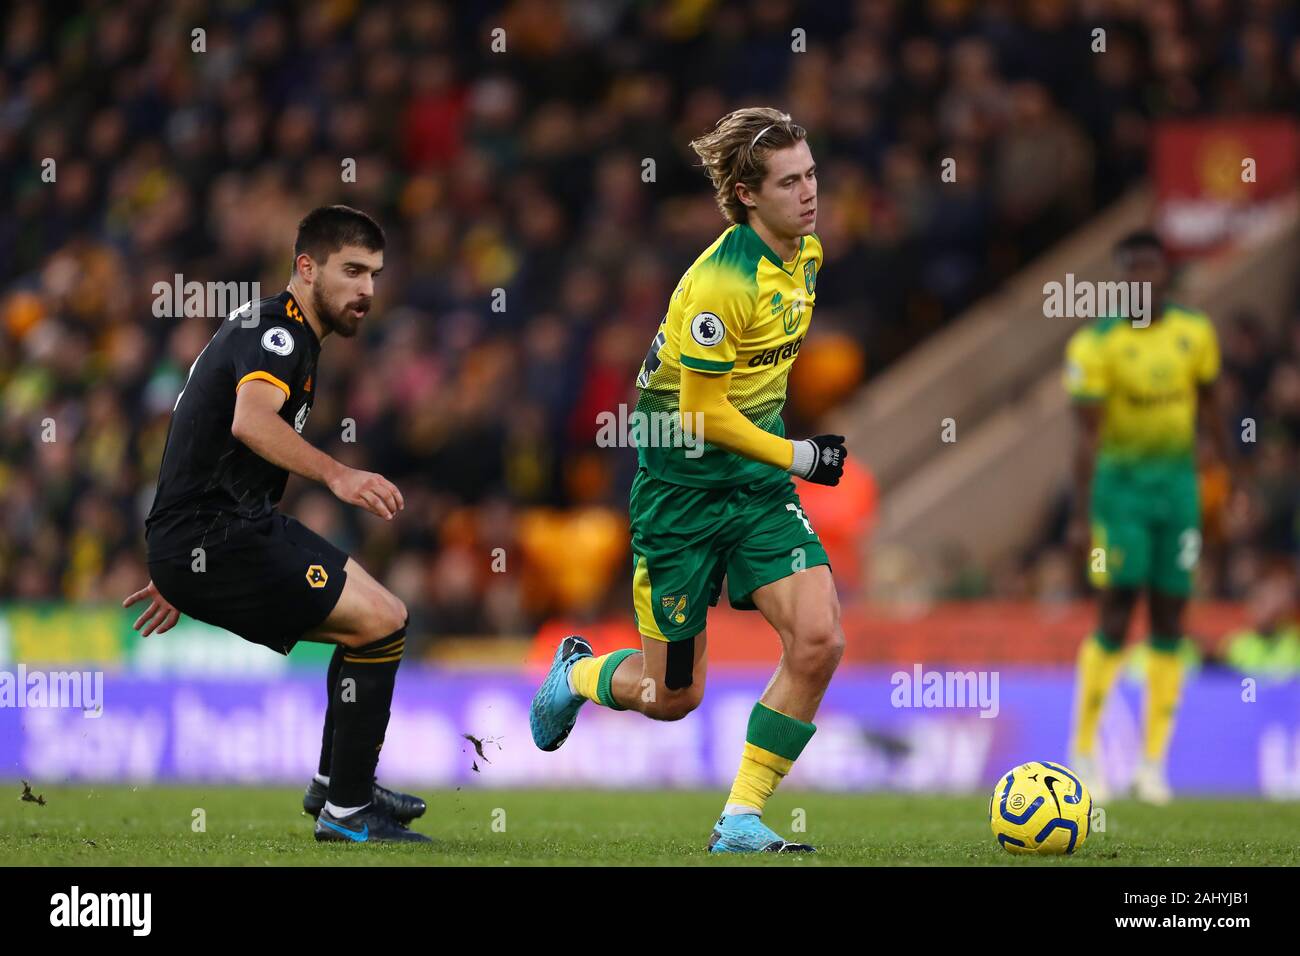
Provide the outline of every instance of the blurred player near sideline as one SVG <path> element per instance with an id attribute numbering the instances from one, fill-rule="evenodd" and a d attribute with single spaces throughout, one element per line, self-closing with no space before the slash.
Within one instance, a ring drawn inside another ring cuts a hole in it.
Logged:
<path id="1" fill-rule="evenodd" d="M 630 494 L 634 612 L 643 645 L 594 658 L 587 642 L 576 636 L 562 640 L 549 673 L 532 704 L 533 739 L 541 750 L 556 750 L 567 738 L 586 700 L 616 710 L 635 710 L 655 720 L 680 720 L 699 705 L 706 685 L 706 609 L 718 601 L 724 574 L 732 607 L 759 610 L 778 633 L 784 652 L 772 681 L 751 712 L 739 772 L 708 846 L 712 852 L 811 850 L 805 845 L 788 843 L 760 820 L 766 802 L 816 731 L 812 721 L 844 649 L 839 606 L 825 550 L 803 511 L 791 475 L 829 486 L 839 483 L 846 454 L 841 435 L 788 441 L 781 417 L 789 372 L 808 331 L 823 252 L 815 234 L 818 181 L 805 130 L 775 109 L 747 108 L 726 115 L 710 133 L 692 143 L 715 187 L 717 202 L 731 224 L 683 274 L 638 375 L 638 413 L 670 424 L 677 442 L 637 441 L 639 466 Z"/>
<path id="2" fill-rule="evenodd" d="M 1099 589 L 1099 626 L 1082 644 L 1078 661 L 1071 763 L 1100 801 L 1109 793 L 1096 753 L 1097 730 L 1104 706 L 1120 668 L 1123 643 L 1137 598 L 1146 590 L 1150 620 L 1150 645 L 1147 657 L 1143 756 L 1133 782 L 1138 798 L 1160 805 L 1172 799 L 1164 766 L 1181 690 L 1180 644 L 1184 612 L 1201 550 L 1201 517 L 1195 458 L 1198 422 L 1208 428 L 1221 460 L 1231 465 L 1231 447 L 1212 387 L 1221 367 L 1218 342 L 1209 316 L 1170 301 L 1171 265 L 1160 239 L 1152 232 L 1140 230 L 1116 245 L 1115 257 L 1125 282 L 1150 283 L 1149 325 L 1141 327 L 1126 317 L 1105 317 L 1074 333 L 1067 346 L 1065 381 L 1080 424 L 1075 464 L 1075 510 L 1068 535 L 1077 551 L 1088 551 L 1089 580 Z"/>
<path id="3" fill-rule="evenodd" d="M 287 655 L 299 640 L 337 644 L 327 675 L 328 698 L 318 772 L 304 795 L 304 809 L 316 817 L 316 840 L 430 842 L 404 825 L 425 812 L 424 800 L 377 786 L 374 773 L 386 731 L 397 669 L 403 652 L 407 619 L 405 606 L 338 548 L 276 509 L 290 472 L 325 484 L 336 497 L 390 521 L 405 505 L 400 491 L 382 476 L 349 468 L 305 441 L 300 435 L 319 385 L 315 369 L 322 340 L 332 333 L 352 338 L 371 306 L 375 278 L 383 268 L 384 234 L 369 216 L 343 205 L 314 209 L 298 224 L 293 275 L 285 291 L 232 312 L 194 362 L 171 417 L 154 503 L 146 521 L 150 583 L 124 601 L 124 607 L 148 597 L 152 603 L 134 624 L 145 636 L 170 630 L 181 612 Z"/>

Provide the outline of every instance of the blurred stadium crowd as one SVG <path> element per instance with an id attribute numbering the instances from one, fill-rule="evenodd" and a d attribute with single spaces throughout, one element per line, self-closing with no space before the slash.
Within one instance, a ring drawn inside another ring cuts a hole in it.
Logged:
<path id="1" fill-rule="evenodd" d="M 967 2 L 741 3 L 519 0 L 459 5 L 422 2 L 126 2 L 61 9 L 32 1 L 11 6 L 0 52 L 0 260 L 9 263 L 0 299 L 0 597 L 118 600 L 145 580 L 142 532 L 170 411 L 188 368 L 221 317 L 155 318 L 156 281 L 260 282 L 265 296 L 285 286 L 296 220 L 318 203 L 345 202 L 372 213 L 388 230 L 387 268 L 363 336 L 326 345 L 308 437 L 348 463 L 384 473 L 405 491 L 407 511 L 391 526 L 344 508 L 321 489 L 292 481 L 284 507 L 355 554 L 411 606 L 413 633 L 522 633 L 552 611 L 624 610 L 627 594 L 626 490 L 636 463 L 630 450 L 595 447 L 596 413 L 634 401 L 633 379 L 680 271 L 724 226 L 686 144 L 731 107 L 758 102 L 780 104 L 808 128 L 821 173 L 820 232 L 827 254 L 813 335 L 797 366 L 787 428 L 800 431 L 874 373 L 1144 175 L 1150 120 L 1169 115 L 1300 108 L 1300 44 L 1294 7 L 1276 2 Z M 1234 399 L 1270 423 L 1259 445 L 1251 506 L 1210 526 L 1238 546 L 1214 570 L 1209 590 L 1239 594 L 1263 565 L 1297 553 L 1296 450 L 1300 435 L 1300 335 L 1266 343 L 1242 320 L 1225 334 Z M 1008 571 L 963 569 L 949 591 L 1035 595 L 1078 584 L 1049 546 Z M 932 172 L 944 156 L 958 159 L 960 182 L 943 185 Z M 1108 56 L 1089 54 L 1090 30 L 1107 27 Z M 493 574 L 483 554 L 500 547 L 512 574 Z M 504 27 L 507 52 L 492 52 L 490 30 Z M 791 54 L 793 28 L 805 29 L 807 52 Z M 356 160 L 356 182 L 342 182 L 341 163 Z M 44 159 L 56 159 L 56 181 L 41 180 Z M 343 441 L 342 420 L 356 421 L 356 441 Z M 41 441 L 43 420 L 53 419 L 57 440 Z"/>

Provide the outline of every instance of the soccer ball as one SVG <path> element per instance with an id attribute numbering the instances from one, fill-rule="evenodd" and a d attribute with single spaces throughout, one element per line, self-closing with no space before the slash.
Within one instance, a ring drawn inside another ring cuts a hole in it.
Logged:
<path id="1" fill-rule="evenodd" d="M 1093 800 L 1085 785 L 1071 770 L 1058 763 L 1033 761 L 1018 766 L 1003 775 L 996 785 L 990 801 L 990 826 L 1000 845 L 1010 853 L 1047 855 L 1070 854 L 1084 844 L 1089 832 Z"/>

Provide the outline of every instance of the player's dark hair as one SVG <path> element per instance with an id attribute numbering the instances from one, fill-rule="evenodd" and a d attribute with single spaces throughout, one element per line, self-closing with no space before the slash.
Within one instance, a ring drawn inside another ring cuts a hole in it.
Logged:
<path id="1" fill-rule="evenodd" d="M 382 251 L 385 246 L 385 237 L 382 229 L 370 216 L 354 208 L 343 205 L 331 205 L 314 208 L 299 223 L 294 249 L 294 257 L 304 253 L 310 255 L 318 264 L 324 264 L 331 255 L 347 245 L 355 245 L 370 251 Z"/>
<path id="2" fill-rule="evenodd" d="M 1113 248 L 1113 257 L 1122 264 L 1128 260 L 1132 253 L 1147 250 L 1152 250 L 1167 258 L 1168 254 L 1165 245 L 1156 232 L 1150 229 L 1141 229 L 1130 232 L 1118 241 Z"/>

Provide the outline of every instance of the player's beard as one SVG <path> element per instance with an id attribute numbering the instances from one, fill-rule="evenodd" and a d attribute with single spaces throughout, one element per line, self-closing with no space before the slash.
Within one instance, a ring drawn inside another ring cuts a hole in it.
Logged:
<path id="1" fill-rule="evenodd" d="M 335 308 L 318 285 L 313 287 L 312 295 L 315 311 L 325 329 L 347 339 L 356 335 L 362 318 L 369 309 L 370 304 L 369 300 L 359 300 L 345 303 L 340 307 Z M 362 316 L 355 316 L 353 309 L 364 309 Z"/>

